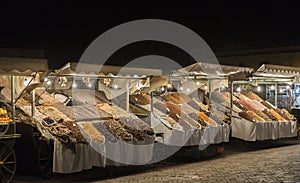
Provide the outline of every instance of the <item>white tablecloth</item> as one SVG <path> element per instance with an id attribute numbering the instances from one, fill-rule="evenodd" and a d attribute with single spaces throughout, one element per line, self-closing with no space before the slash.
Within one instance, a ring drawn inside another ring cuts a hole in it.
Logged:
<path id="1" fill-rule="evenodd" d="M 228 124 L 224 123 L 221 126 L 220 124 L 219 130 L 217 134 L 211 144 L 219 144 L 223 142 L 229 142 L 230 130 L 230 126 Z"/>
<path id="2" fill-rule="evenodd" d="M 60 173 L 70 173 L 79 172 L 83 170 L 91 169 L 94 166 L 101 167 L 105 167 L 106 161 L 104 154 L 105 156 L 105 151 L 104 144 L 94 144 L 93 147 L 98 147 L 97 150 L 91 147 L 93 146 L 86 144 L 74 144 L 74 150 L 72 150 L 63 145 L 60 142 L 56 141 L 54 143 L 53 166 L 53 172 Z"/>
<path id="3" fill-rule="evenodd" d="M 297 136 L 297 122 L 293 121 L 288 121 L 282 122 L 274 121 L 262 123 L 256 123 L 248 121 L 244 119 L 242 119 L 232 118 L 232 137 L 234 137 L 248 141 L 265 140 L 274 140 L 282 138 L 294 137 Z"/>
<path id="4" fill-rule="evenodd" d="M 151 162 L 153 155 L 154 141 L 154 137 L 147 137 L 144 141 L 139 141 L 135 139 L 129 142 L 120 141 L 114 142 L 112 142 L 106 141 L 105 145 L 106 151 L 107 165 L 114 166 L 135 165 L 144 165 Z"/>

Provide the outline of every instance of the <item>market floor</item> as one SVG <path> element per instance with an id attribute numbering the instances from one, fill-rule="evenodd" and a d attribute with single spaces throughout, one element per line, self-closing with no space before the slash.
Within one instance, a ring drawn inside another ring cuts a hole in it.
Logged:
<path id="1" fill-rule="evenodd" d="M 225 154 L 221 155 L 208 155 L 207 157 L 197 160 L 191 155 L 191 151 L 187 150 L 178 153 L 169 159 L 157 164 L 144 166 L 126 167 L 119 167 L 114 170 L 114 176 L 107 176 L 107 170 L 100 168 L 95 168 L 91 170 L 74 174 L 64 175 L 54 179 L 43 179 L 39 177 L 19 175 L 16 175 L 13 182 L 18 183 L 30 183 L 34 182 L 51 183 L 84 182 L 122 182 L 126 183 L 135 182 L 231 182 L 300 182 L 300 145 L 299 140 L 293 139 L 280 141 L 276 144 L 270 144 L 266 142 L 242 144 L 242 148 L 235 142 L 225 145 Z"/>

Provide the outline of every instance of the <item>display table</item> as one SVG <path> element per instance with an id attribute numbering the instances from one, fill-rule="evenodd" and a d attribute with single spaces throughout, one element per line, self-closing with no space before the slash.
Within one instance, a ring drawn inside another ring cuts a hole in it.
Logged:
<path id="1" fill-rule="evenodd" d="M 224 123 L 221 125 L 220 126 L 219 130 L 212 143 L 210 144 L 219 144 L 223 142 L 229 142 L 230 132 L 230 125 L 229 125 L 225 123 Z"/>
<path id="2" fill-rule="evenodd" d="M 297 136 L 297 122 L 293 121 L 288 121 L 282 122 L 274 121 L 262 123 L 257 123 L 245 120 L 245 119 L 232 118 L 232 124 L 231 122 L 232 130 L 232 137 L 233 137 L 248 141 L 267 140 L 274 140 L 284 138 L 294 137 Z"/>
<path id="3" fill-rule="evenodd" d="M 105 167 L 106 163 L 105 153 L 105 149 L 104 144 L 93 144 L 92 146 L 88 144 L 79 144 L 81 143 L 74 144 L 74 146 L 72 149 L 68 148 L 57 141 L 54 142 L 53 165 L 53 172 L 58 173 L 70 173 L 79 172 L 83 170 L 91 169 L 93 166 L 100 167 Z M 97 146 L 99 148 L 95 149 L 93 149 Z M 89 142 L 92 143 L 94 142 Z"/>
<path id="4" fill-rule="evenodd" d="M 139 142 L 135 140 L 135 142 L 129 142 L 119 141 L 114 143 L 107 141 L 106 141 L 105 145 L 107 162 L 106 165 L 109 166 L 114 166 L 135 165 L 143 165 L 151 162 L 153 155 L 154 141 L 149 138 L 144 141 Z"/>

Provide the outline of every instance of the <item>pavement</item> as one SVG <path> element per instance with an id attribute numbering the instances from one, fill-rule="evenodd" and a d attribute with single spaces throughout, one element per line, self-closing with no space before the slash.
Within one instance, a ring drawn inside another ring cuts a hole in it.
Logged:
<path id="1" fill-rule="evenodd" d="M 13 180 L 14 183 L 31 183 L 35 182 L 48 183 L 64 183 L 75 182 L 96 183 L 100 182 L 115 183 L 132 183 L 163 182 L 175 183 L 184 182 L 220 182 L 218 183 L 226 182 L 230 183 L 241 182 L 278 182 L 289 183 L 300 182 L 300 141 L 296 139 L 289 139 L 276 141 L 262 142 L 245 142 L 234 139 L 228 144 L 224 144 L 225 148 L 225 153 L 221 155 L 216 154 L 213 146 L 205 152 L 206 156 L 195 156 L 194 150 L 185 148 L 166 160 L 152 165 L 139 166 L 117 167 L 113 169 L 113 176 L 112 173 L 112 168 L 96 168 L 78 173 L 72 174 L 62 175 L 54 179 L 47 179 L 32 175 L 22 175 L 22 173 L 18 173 Z"/>

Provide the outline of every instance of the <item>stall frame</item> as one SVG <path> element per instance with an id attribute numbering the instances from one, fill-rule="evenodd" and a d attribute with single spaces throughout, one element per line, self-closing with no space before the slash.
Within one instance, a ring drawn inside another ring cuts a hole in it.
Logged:
<path id="1" fill-rule="evenodd" d="M 296 77 L 292 76 L 278 77 L 272 77 L 258 76 L 254 73 L 252 77 L 248 77 L 246 80 L 242 81 L 232 81 L 230 84 L 231 96 L 231 116 L 233 120 L 233 106 L 234 86 L 237 85 L 241 85 L 256 86 L 260 84 L 268 84 L 275 85 L 275 107 L 277 107 L 277 85 L 280 83 L 290 83 L 295 81 Z M 245 136 L 246 134 L 250 134 L 250 132 L 245 132 L 243 136 L 245 137 L 239 137 L 243 140 L 248 141 L 269 141 L 272 143 L 276 142 L 278 139 L 289 137 L 293 135 L 280 134 L 280 129 L 276 127 L 275 123 L 271 122 L 269 126 L 260 124 L 261 123 L 256 123 L 253 125 L 257 124 L 258 126 L 254 128 L 258 129 L 257 133 L 265 132 L 269 133 L 269 135 L 263 134 L 257 134 L 256 136 L 250 137 Z M 244 130 L 249 130 L 248 128 L 244 128 Z M 291 128 L 293 128 L 293 124 L 291 124 Z M 279 132 L 274 132 L 274 130 L 277 131 L 279 130 Z M 252 122 L 249 122 L 249 126 Z M 271 128 L 268 131 L 267 128 Z M 290 130 L 294 131 L 294 128 Z M 234 133 L 234 128 L 233 131 Z"/>
<path id="2" fill-rule="evenodd" d="M 2 124 L 0 125 L 6 129 L 0 134 L 0 144 L 1 148 L 0 157 L 1 157 L 0 162 L 0 181 L 10 182 L 13 178 L 16 170 L 17 164 L 17 160 L 16 153 L 13 147 L 15 144 L 15 140 L 21 138 L 21 134 L 17 133 L 16 110 L 15 105 L 18 100 L 26 90 L 31 90 L 32 86 L 30 85 L 37 75 L 43 73 L 47 72 L 47 61 L 43 59 L 16 58 L 2 57 L 0 59 L 0 66 L 3 68 L 0 68 L 0 76 L 10 77 L 10 90 L 11 88 L 10 95 L 11 101 L 9 101 L 11 109 L 12 122 L 10 122 L 7 124 Z M 24 88 L 16 99 L 15 93 L 15 79 L 20 76 L 31 77 L 30 81 L 26 84 Z M 39 68 L 37 65 L 31 63 L 32 62 L 41 64 Z M 3 170 L 5 170 L 8 176 L 7 178 Z M 22 68 L 23 65 L 26 69 Z M 40 77 L 44 77 L 41 74 Z M 10 168 L 6 167 L 10 165 Z"/>
<path id="3" fill-rule="evenodd" d="M 43 88 L 45 92 L 47 90 L 55 83 L 53 81 L 57 80 L 60 77 L 65 77 L 73 82 L 75 82 L 84 78 L 88 78 L 94 80 L 96 86 L 91 89 L 99 91 L 98 85 L 100 80 L 107 79 L 117 80 L 119 79 L 126 80 L 125 87 L 126 101 L 125 111 L 129 112 L 130 109 L 129 104 L 129 93 L 132 92 L 129 86 L 131 81 L 139 80 L 138 81 L 144 80 L 146 85 L 149 77 L 150 76 L 142 75 L 141 76 L 135 75 L 128 75 L 136 72 L 135 71 L 145 74 L 146 69 L 142 69 L 142 71 L 138 68 L 134 68 L 111 66 L 107 66 L 103 65 L 100 73 L 97 73 L 102 66 L 90 64 L 80 63 L 68 63 L 60 69 L 55 71 L 51 73 L 47 76 L 47 80 L 52 81 L 50 85 L 45 84 Z M 153 74 L 160 74 L 161 70 L 154 69 L 150 69 L 148 73 Z M 106 120 L 109 118 L 100 118 L 94 119 L 87 119 L 84 121 Z M 110 162 L 104 166 L 111 166 L 111 164 L 114 166 L 121 166 L 117 163 Z M 124 68 L 125 68 L 125 73 L 122 72 L 120 73 L 124 75 L 114 74 Z M 78 65 L 82 66 L 82 70 L 78 71 L 76 70 Z M 141 86 L 135 88 L 135 90 L 140 90 Z M 75 120 L 75 122 L 81 122 L 76 120 Z M 67 89 L 72 89 L 70 88 L 64 88 Z M 105 73 L 102 72 L 105 71 Z M 56 147 L 54 143 L 55 148 Z"/>

